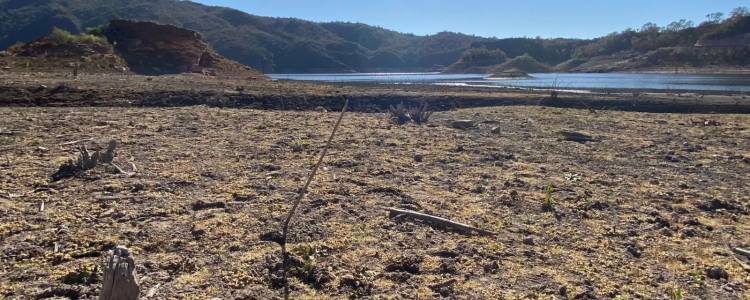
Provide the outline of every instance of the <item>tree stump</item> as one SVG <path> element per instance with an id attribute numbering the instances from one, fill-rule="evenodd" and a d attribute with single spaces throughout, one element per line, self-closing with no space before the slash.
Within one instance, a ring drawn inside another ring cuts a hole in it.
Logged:
<path id="1" fill-rule="evenodd" d="M 99 300 L 135 300 L 139 298 L 140 289 L 135 272 L 135 265 L 134 260 L 130 255 L 128 249 L 119 245 L 116 249 L 109 251 L 109 255 L 103 266 L 104 273 L 103 278 L 103 286 L 99 296 Z"/>

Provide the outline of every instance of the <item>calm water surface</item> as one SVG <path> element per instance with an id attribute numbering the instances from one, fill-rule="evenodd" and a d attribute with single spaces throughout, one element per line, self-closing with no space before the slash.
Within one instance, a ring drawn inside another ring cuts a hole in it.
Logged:
<path id="1" fill-rule="evenodd" d="M 750 76 L 744 75 L 705 75 L 671 74 L 597 73 L 554 73 L 530 74 L 530 78 L 502 79 L 490 79 L 487 74 L 451 74 L 429 73 L 353 73 L 349 74 L 270 74 L 272 78 L 280 80 L 298 80 L 332 82 L 361 82 L 403 84 L 428 84 L 462 86 L 478 86 L 501 87 L 576 89 L 650 89 L 673 90 L 698 90 L 750 92 Z"/>

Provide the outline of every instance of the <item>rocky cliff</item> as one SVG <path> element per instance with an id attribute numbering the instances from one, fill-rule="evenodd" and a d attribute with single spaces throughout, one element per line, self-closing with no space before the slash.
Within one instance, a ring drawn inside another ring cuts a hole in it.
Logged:
<path id="1" fill-rule="evenodd" d="M 137 73 L 154 75 L 184 73 L 204 73 L 214 75 L 226 75 L 255 77 L 259 78 L 264 77 L 257 71 L 233 61 L 229 60 L 214 52 L 197 32 L 170 25 L 166 25 L 149 22 L 140 22 L 124 20 L 112 20 L 104 33 L 107 38 L 114 46 L 116 50 L 127 62 L 131 70 Z"/>

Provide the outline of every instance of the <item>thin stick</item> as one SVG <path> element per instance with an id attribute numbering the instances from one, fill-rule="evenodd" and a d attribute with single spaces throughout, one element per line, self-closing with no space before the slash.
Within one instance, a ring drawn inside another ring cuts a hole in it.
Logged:
<path id="1" fill-rule="evenodd" d="M 738 247 L 733 249 L 736 253 L 743 255 L 749 258 L 750 258 L 750 250 L 746 250 Z"/>
<path id="2" fill-rule="evenodd" d="M 77 144 L 84 142 L 91 141 L 94 139 L 92 138 L 87 138 L 89 139 L 84 139 L 80 140 L 72 141 L 59 144 L 59 146 L 65 146 Z"/>
<path id="3" fill-rule="evenodd" d="M 496 233 L 486 230 L 478 228 L 462 223 L 457 222 L 444 218 L 408 210 L 385 207 L 391 214 L 396 216 L 401 215 L 407 216 L 415 219 L 434 224 L 434 225 L 446 228 L 450 228 L 458 232 L 465 234 L 470 234 L 475 232 L 481 235 L 489 236 L 496 235 Z"/>
<path id="4" fill-rule="evenodd" d="M 333 139 L 347 110 L 349 101 L 347 99 L 337 121 L 325 146 L 322 151 L 321 155 L 319 159 L 309 175 L 304 186 L 300 191 L 296 199 L 285 220 L 282 235 L 281 245 L 283 264 L 284 299 L 289 299 L 289 286 L 287 278 L 288 260 L 288 255 L 286 247 L 288 232 L 290 223 L 299 205 L 306 194 L 313 179 L 324 159 L 329 149 Z"/>

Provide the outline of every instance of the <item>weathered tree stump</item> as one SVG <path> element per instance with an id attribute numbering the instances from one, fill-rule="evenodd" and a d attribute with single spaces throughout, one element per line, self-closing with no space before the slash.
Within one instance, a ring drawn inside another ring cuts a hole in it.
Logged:
<path id="1" fill-rule="evenodd" d="M 103 278 L 103 286 L 99 296 L 99 300 L 135 300 L 139 298 L 140 289 L 135 272 L 135 265 L 134 260 L 130 255 L 128 249 L 119 245 L 116 249 L 110 251 L 108 257 L 103 266 L 104 273 Z"/>

